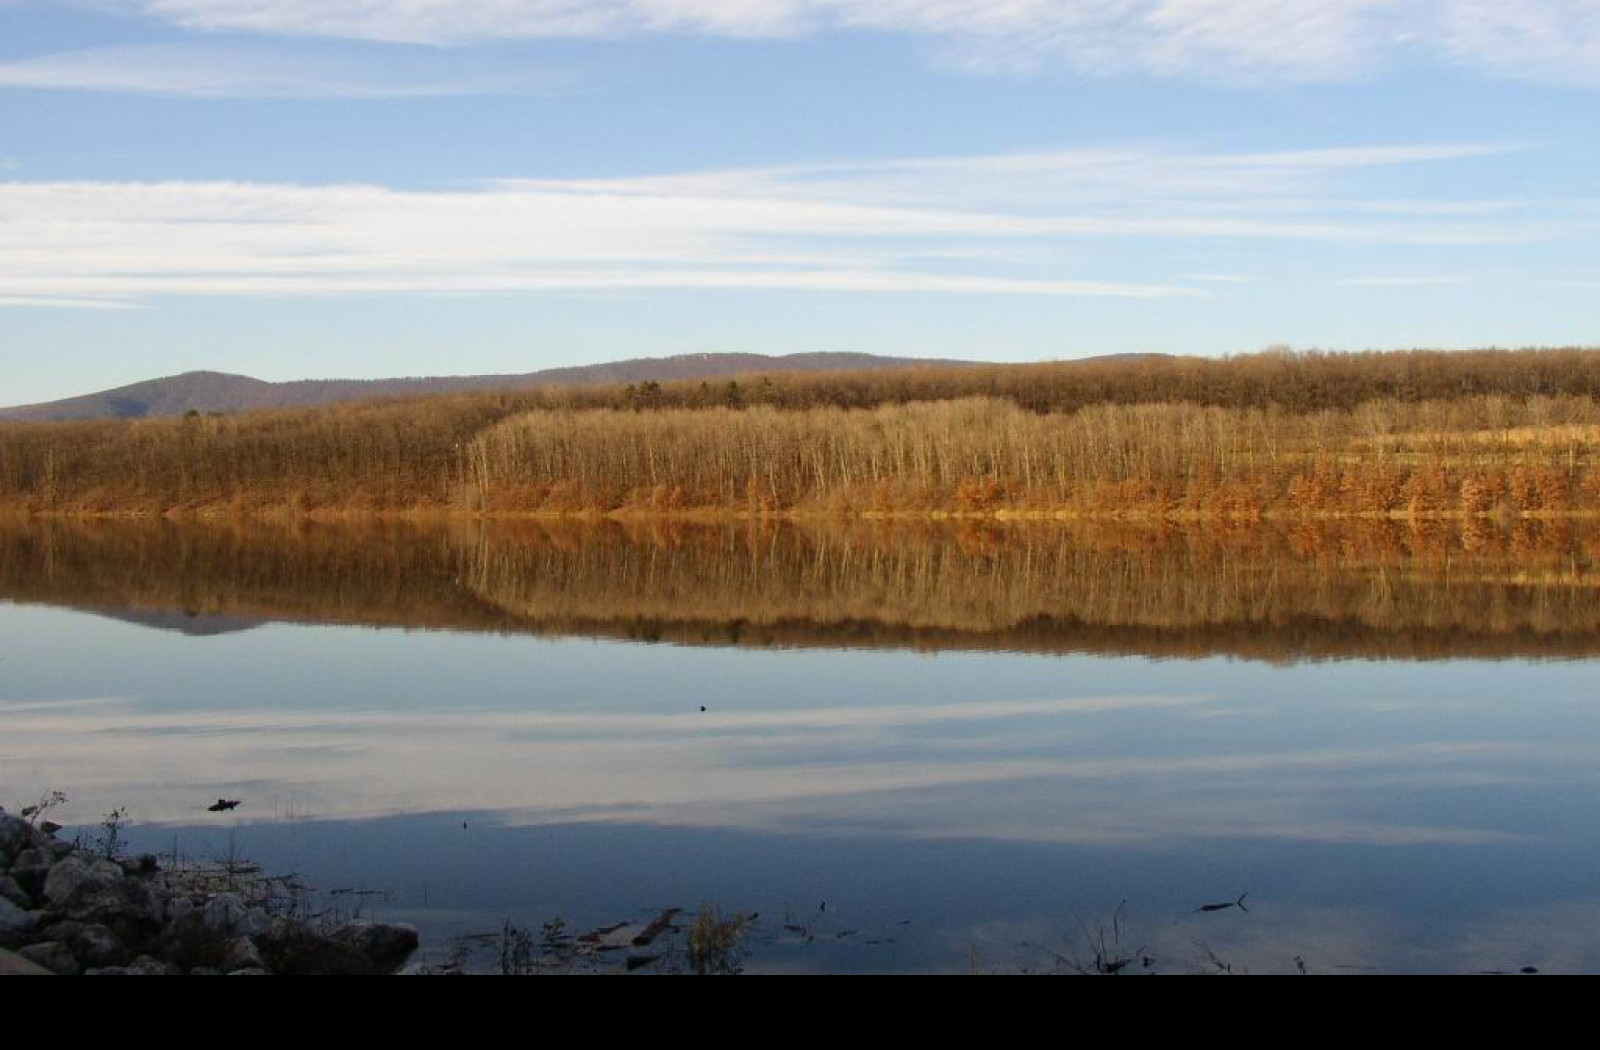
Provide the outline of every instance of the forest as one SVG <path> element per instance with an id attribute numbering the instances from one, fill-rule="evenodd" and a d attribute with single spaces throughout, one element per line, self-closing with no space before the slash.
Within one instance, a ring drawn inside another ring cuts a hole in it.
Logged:
<path id="1" fill-rule="evenodd" d="M 1600 351 L 1570 350 L 1332 354 L 1275 352 L 1224 359 L 1144 357 L 1080 363 L 910 369 L 905 371 L 751 376 L 729 381 L 589 386 L 371 402 L 311 409 L 131 421 L 0 424 L 0 510 L 37 515 L 212 516 L 442 513 L 464 515 L 1006 516 L 1255 519 L 1274 517 L 1575 517 L 1600 513 Z"/>

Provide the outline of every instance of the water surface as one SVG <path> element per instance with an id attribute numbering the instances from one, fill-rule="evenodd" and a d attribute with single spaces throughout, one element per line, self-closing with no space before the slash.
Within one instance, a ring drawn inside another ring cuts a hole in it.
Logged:
<path id="1" fill-rule="evenodd" d="M 753 971 L 907 972 L 1035 967 L 1083 949 L 1083 934 L 1127 904 L 1129 936 L 1173 973 L 1204 966 L 1214 953 L 1240 971 L 1341 973 L 1594 972 L 1600 968 L 1600 732 L 1595 537 L 1561 524 L 1265 527 L 1215 535 L 1130 527 L 338 525 L 0 524 L 0 798 L 14 804 L 60 788 L 77 823 L 125 805 L 137 845 L 205 856 L 242 850 L 272 870 L 301 872 L 322 887 L 380 890 L 383 915 L 420 923 L 436 948 L 455 935 L 562 917 L 582 928 L 703 901 L 764 916 Z M 1249 912 L 1196 913 L 1249 891 Z M 246 801 L 231 818 L 204 812 L 219 795 Z"/>

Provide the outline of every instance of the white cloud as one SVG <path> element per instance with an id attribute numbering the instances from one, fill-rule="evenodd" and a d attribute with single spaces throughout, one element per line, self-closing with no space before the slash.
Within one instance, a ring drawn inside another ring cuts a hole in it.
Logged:
<path id="1" fill-rule="evenodd" d="M 1464 276 L 1429 275 L 1375 275 L 1347 278 L 1335 282 L 1338 286 L 1353 288 L 1412 288 L 1451 287 L 1472 283 L 1472 279 Z"/>
<path id="2" fill-rule="evenodd" d="M 1364 245 L 1372 254 L 1400 245 L 1497 245 L 1592 234 L 1592 227 L 1560 214 L 1541 223 L 1500 223 L 1499 213 L 1370 215 L 1334 191 L 1349 171 L 1371 174 L 1397 164 L 1453 164 L 1500 152 L 1494 147 L 1450 145 L 1238 156 L 1117 150 L 726 171 L 635 179 L 508 181 L 455 190 L 410 190 L 368 185 L 0 182 L 0 295 L 15 301 L 114 304 L 165 295 L 501 294 L 596 289 L 722 289 L 1123 298 L 1199 297 L 1213 280 L 1136 277 L 1089 272 L 1091 260 L 1107 255 L 1161 255 L 1161 245 L 1213 246 L 1264 241 Z"/>
<path id="3" fill-rule="evenodd" d="M 103 310 L 133 309 L 132 304 L 115 300 L 75 298 L 51 298 L 16 296 L 7 294 L 0 294 L 0 310 L 13 309 L 74 309 Z"/>
<path id="4" fill-rule="evenodd" d="M 907 35 L 931 43 L 947 61 L 968 68 L 1009 73 L 1059 69 L 1099 76 L 1129 73 L 1211 79 L 1253 77 L 1316 81 L 1352 78 L 1412 56 L 1445 60 L 1511 77 L 1594 80 L 1600 73 L 1600 7 L 1595 0 L 370 0 L 335 4 L 323 0 L 104 0 L 112 4 L 191 29 L 337 37 L 396 42 L 442 44 L 499 39 L 606 38 L 645 34 L 706 34 L 730 37 L 783 37 L 851 30 Z"/>
<path id="5" fill-rule="evenodd" d="M 1594 82 L 1600 78 L 1600 3 L 1595 0 L 1440 0 L 1437 41 L 1444 52 L 1467 64 L 1480 67 L 1506 77 L 1547 82 Z"/>
<path id="6" fill-rule="evenodd" d="M 205 98 L 406 98 L 553 90 L 572 82 L 565 73 L 465 71 L 436 60 L 436 53 L 413 55 L 404 62 L 285 52 L 280 50 L 187 44 L 90 49 L 0 62 L 0 88 L 47 90 L 103 91 Z"/>

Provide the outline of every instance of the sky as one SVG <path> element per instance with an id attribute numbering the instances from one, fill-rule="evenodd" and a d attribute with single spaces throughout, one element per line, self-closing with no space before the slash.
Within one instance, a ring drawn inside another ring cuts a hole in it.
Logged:
<path id="1" fill-rule="evenodd" d="M 1340 349 L 1600 344 L 1600 0 L 349 0 L 0 0 L 0 404 L 29 403 L 200 368 L 274 379 L 497 373 L 678 353 L 846 351 L 1013 362 L 1139 351 L 1220 355 L 1279 345 Z"/>

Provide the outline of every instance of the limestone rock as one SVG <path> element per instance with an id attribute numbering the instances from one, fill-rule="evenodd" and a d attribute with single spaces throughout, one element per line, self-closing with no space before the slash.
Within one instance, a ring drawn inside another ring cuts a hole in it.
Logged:
<path id="1" fill-rule="evenodd" d="M 125 876 L 121 868 L 113 863 L 79 854 L 66 857 L 52 867 L 43 885 L 43 896 L 59 910 L 70 910 L 83 899 L 120 888 Z"/>
<path id="2" fill-rule="evenodd" d="M 81 974 L 82 970 L 71 949 L 65 944 L 58 941 L 52 941 L 21 948 L 17 954 L 56 975 L 76 976 Z"/>
<path id="3" fill-rule="evenodd" d="M 221 967 L 230 974 L 248 970 L 266 970 L 266 964 L 259 949 L 252 939 L 246 936 L 241 936 L 232 941 L 222 959 Z"/>
<path id="4" fill-rule="evenodd" d="M 50 970 L 44 968 L 20 955 L 0 948 L 0 975 L 53 975 Z"/>
<path id="5" fill-rule="evenodd" d="M 117 967 L 123 964 L 129 956 L 121 940 L 107 926 L 74 922 L 62 922 L 51 927 L 45 932 L 50 939 L 61 941 L 69 946 L 78 962 L 86 969 Z"/>
<path id="6" fill-rule="evenodd" d="M 418 949 L 420 940 L 418 931 L 413 927 L 404 925 L 357 922 L 348 924 L 333 933 L 332 939 L 352 946 L 369 960 L 374 974 L 389 975 L 398 971 Z"/>
<path id="7" fill-rule="evenodd" d="M 24 820 L 9 813 L 0 812 L 0 853 L 12 858 L 33 846 L 33 830 Z"/>
<path id="8" fill-rule="evenodd" d="M 31 898 L 14 879 L 9 876 L 0 876 L 0 899 L 4 899 L 26 910 L 32 907 L 33 903 Z"/>
<path id="9" fill-rule="evenodd" d="M 45 850 L 29 848 L 18 853 L 12 863 L 9 874 L 27 892 L 34 895 L 42 894 L 43 886 L 55 862 L 54 856 Z"/>
<path id="10" fill-rule="evenodd" d="M 264 912 L 251 908 L 237 894 L 223 894 L 207 902 L 203 910 L 204 925 L 213 932 L 221 934 L 235 934 L 248 937 L 255 937 L 267 932 L 271 921 Z"/>
<path id="11" fill-rule="evenodd" d="M 16 945 L 33 930 L 36 924 L 36 919 L 33 915 L 9 900 L 0 898 L 0 945 Z"/>

